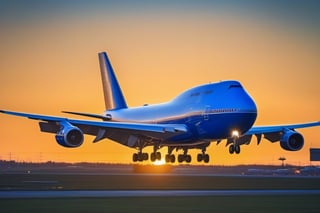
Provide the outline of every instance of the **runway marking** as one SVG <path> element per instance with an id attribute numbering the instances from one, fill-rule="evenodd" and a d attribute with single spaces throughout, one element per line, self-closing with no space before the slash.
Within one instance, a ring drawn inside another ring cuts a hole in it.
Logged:
<path id="1" fill-rule="evenodd" d="M 0 199 L 27 198 L 92 198 L 115 197 L 170 197 L 197 196 L 195 197 L 204 196 L 251 196 L 274 195 L 320 195 L 320 190 L 65 190 L 61 191 L 0 191 Z"/>

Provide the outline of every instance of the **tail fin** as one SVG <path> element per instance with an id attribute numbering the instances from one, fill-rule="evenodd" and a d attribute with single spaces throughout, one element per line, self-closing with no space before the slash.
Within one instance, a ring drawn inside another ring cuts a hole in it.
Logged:
<path id="1" fill-rule="evenodd" d="M 99 55 L 99 59 L 101 75 L 104 93 L 105 104 L 106 110 L 119 109 L 123 108 L 127 108 L 127 104 L 126 103 L 120 87 L 117 80 L 114 72 L 110 62 L 106 53 L 102 52 L 97 55 Z"/>

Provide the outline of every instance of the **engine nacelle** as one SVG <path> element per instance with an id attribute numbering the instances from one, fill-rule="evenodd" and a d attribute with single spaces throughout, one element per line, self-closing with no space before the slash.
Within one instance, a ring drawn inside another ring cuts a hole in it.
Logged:
<path id="1" fill-rule="evenodd" d="M 58 143 L 60 145 L 64 147 L 73 148 L 78 147 L 82 144 L 84 139 L 83 132 L 77 127 L 76 127 L 65 121 L 60 123 L 61 128 L 60 129 L 56 135 L 56 140 Z"/>
<path id="2" fill-rule="evenodd" d="M 304 140 L 303 136 L 299 133 L 295 131 L 291 130 L 289 130 L 285 132 L 280 140 L 280 144 L 282 148 L 288 151 L 296 151 L 301 150 L 304 144 Z"/>

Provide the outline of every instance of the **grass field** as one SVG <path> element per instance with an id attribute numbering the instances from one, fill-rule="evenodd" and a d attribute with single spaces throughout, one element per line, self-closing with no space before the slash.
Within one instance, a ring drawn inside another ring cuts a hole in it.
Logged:
<path id="1" fill-rule="evenodd" d="M 63 199 L 4 199 L 0 200 L 1 212 L 31 212 L 35 213 L 40 212 L 53 213 L 60 212 L 152 212 L 156 213 L 173 212 L 183 212 L 185 213 L 192 212 L 264 212 L 319 212 L 320 207 L 319 200 L 320 196 L 240 196 L 215 196 L 213 197 L 150 197 L 128 198 L 113 198 Z"/>

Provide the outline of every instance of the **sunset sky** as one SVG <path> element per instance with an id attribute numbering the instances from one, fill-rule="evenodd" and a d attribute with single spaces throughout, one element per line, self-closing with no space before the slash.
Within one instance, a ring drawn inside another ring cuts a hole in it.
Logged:
<path id="1" fill-rule="evenodd" d="M 188 88 L 201 84 L 223 80 L 234 79 L 240 81 L 256 102 L 258 109 L 257 125 L 296 123 L 320 120 L 320 1 L 237 1 L 174 1 L 32 1 L 0 1 L 0 109 L 63 116 L 62 110 L 97 113 L 104 112 L 104 103 L 97 52 L 107 51 L 129 106 L 136 106 L 168 101 Z M 0 159 L 24 161 L 46 161 L 131 163 L 132 154 L 136 151 L 108 140 L 93 144 L 93 136 L 85 136 L 85 142 L 80 148 L 70 149 L 59 146 L 56 142 L 53 134 L 40 133 L 37 121 L 0 114 Z M 288 163 L 299 164 L 309 164 L 309 147 L 320 148 L 320 127 L 297 130 L 305 136 L 305 147 L 299 152 L 290 152 L 282 150 L 279 143 L 273 144 L 264 139 L 258 147 L 254 138 L 249 146 L 242 146 L 241 155 L 229 155 L 225 142 L 218 145 L 212 143 L 207 152 L 211 155 L 210 165 L 258 164 L 280 164 L 278 157 L 285 156 Z M 195 162 L 198 151 L 190 151 Z M 166 147 L 161 153 L 167 153 Z M 153 149 L 147 148 L 148 153 Z"/>

